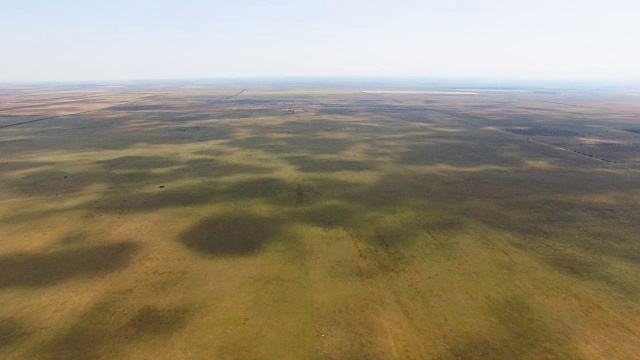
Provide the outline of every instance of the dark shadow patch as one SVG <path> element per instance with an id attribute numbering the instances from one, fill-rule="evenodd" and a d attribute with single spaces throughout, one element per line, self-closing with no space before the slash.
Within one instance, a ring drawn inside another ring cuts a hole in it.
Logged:
<path id="1" fill-rule="evenodd" d="M 218 148 L 210 148 L 212 149 L 201 150 L 194 152 L 194 154 L 208 156 L 212 156 L 216 157 L 220 156 L 224 156 L 228 154 L 225 150 Z"/>
<path id="2" fill-rule="evenodd" d="M 313 157 L 311 156 L 295 156 L 291 157 L 287 157 L 287 160 L 294 165 L 301 171 L 306 172 L 325 172 L 348 171 L 357 171 L 372 170 L 373 166 L 368 163 L 360 161 L 327 159 Z"/>
<path id="3" fill-rule="evenodd" d="M 563 253 L 547 255 L 544 260 L 555 269 L 564 274 L 589 281 L 595 281 L 600 282 L 622 295 L 633 298 L 640 296 L 640 288 L 637 281 L 633 278 L 617 272 L 609 271 L 607 263 L 603 260 L 596 260 L 591 256 L 585 254 L 579 255 Z"/>
<path id="4" fill-rule="evenodd" d="M 214 119 L 246 119 L 250 118 L 273 117 L 284 117 L 291 114 L 286 110 L 280 109 L 258 108 L 254 109 L 246 108 L 241 109 L 225 109 L 225 111 L 219 112 L 209 113 L 209 118 Z"/>
<path id="5" fill-rule="evenodd" d="M 415 239 L 423 233 L 419 223 L 415 220 L 411 221 L 398 221 L 391 224 L 385 224 L 384 219 L 380 219 L 377 221 L 374 220 L 370 223 L 379 225 L 372 226 L 373 230 L 371 235 L 367 237 L 370 243 L 374 244 L 385 250 L 390 250 L 405 244 L 410 241 Z"/>
<path id="6" fill-rule="evenodd" d="M 355 135 L 362 133 L 364 131 L 371 130 L 371 124 L 357 124 L 355 123 L 332 120 L 327 120 L 323 118 L 315 117 L 306 121 L 290 121 L 285 124 L 285 129 L 290 133 L 300 136 L 307 136 L 311 135 L 316 136 L 328 133 L 347 133 Z"/>
<path id="7" fill-rule="evenodd" d="M 278 139 L 271 139 L 260 136 L 254 136 L 241 139 L 233 139 L 228 142 L 229 145 L 245 149 L 261 150 L 276 154 L 308 153 L 316 155 L 325 154 L 335 154 L 345 150 L 354 143 L 352 140 L 331 138 L 325 138 L 309 135 L 294 135 L 290 137 Z M 282 128 L 288 128 L 289 124 L 285 124 Z"/>
<path id="8" fill-rule="evenodd" d="M 437 141 L 413 144 L 410 147 L 406 152 L 400 155 L 398 160 L 403 164 L 412 165 L 436 165 L 445 164 L 460 168 L 491 165 L 504 167 L 509 166 L 522 166 L 522 159 L 514 155 L 506 155 L 506 151 L 511 144 L 507 140 L 484 139 L 482 145 L 476 140 L 466 141 L 462 140 L 456 143 L 443 143 Z"/>
<path id="9" fill-rule="evenodd" d="M 338 108 L 324 107 L 318 110 L 318 114 L 324 115 L 335 116 L 354 116 L 358 115 L 362 112 L 362 108 Z"/>
<path id="10" fill-rule="evenodd" d="M 32 170 L 37 168 L 55 165 L 55 162 L 25 161 L 20 162 L 4 162 L 0 163 L 0 168 L 2 172 L 20 171 L 25 170 Z"/>
<path id="11" fill-rule="evenodd" d="M 533 127 L 515 128 L 510 128 L 504 129 L 511 133 L 520 135 L 529 136 L 538 136 L 561 137 L 570 137 L 579 135 L 577 132 L 565 129 L 537 126 L 531 126 Z"/>
<path id="12" fill-rule="evenodd" d="M 149 170 L 174 166 L 178 164 L 174 161 L 165 157 L 151 156 L 126 156 L 112 159 L 105 161 L 101 161 L 100 164 L 105 170 Z"/>
<path id="13" fill-rule="evenodd" d="M 565 274 L 587 279 L 593 277 L 602 272 L 604 264 L 589 259 L 584 255 L 580 257 L 572 254 L 564 253 L 560 254 L 554 254 L 547 258 L 547 263 L 559 271 Z"/>
<path id="14" fill-rule="evenodd" d="M 114 301 L 105 301 L 94 306 L 87 313 L 83 314 L 77 322 L 64 332 L 59 335 L 40 350 L 49 357 L 60 359 L 93 359 L 120 358 L 117 355 L 125 351 L 130 343 L 144 341 L 156 341 L 163 336 L 167 336 L 185 326 L 190 311 L 184 307 L 161 308 L 150 305 L 141 307 L 132 312 L 126 307 Z"/>
<path id="15" fill-rule="evenodd" d="M 233 201 L 261 199 L 271 202 L 290 203 L 293 187 L 284 181 L 274 178 L 257 178 L 253 179 L 235 182 L 231 184 L 226 184 L 214 181 L 208 181 L 193 185 L 174 188 L 168 187 L 161 191 L 149 192 L 124 191 L 117 194 L 112 194 L 92 206 L 94 210 L 118 211 L 122 210 L 133 211 L 143 211 L 168 207 L 188 206 L 219 201 L 233 200 Z"/>
<path id="16" fill-rule="evenodd" d="M 356 208 L 348 206 L 335 204 L 331 204 L 329 205 L 319 206 L 311 208 L 303 209 L 296 215 L 305 222 L 318 226 L 330 228 L 352 226 L 355 218 L 358 212 Z"/>
<path id="17" fill-rule="evenodd" d="M 320 191 L 312 184 L 301 182 L 296 184 L 295 191 L 295 201 L 296 205 L 300 205 L 304 203 L 307 203 L 316 199 L 321 196 Z"/>
<path id="18" fill-rule="evenodd" d="M 185 123 L 189 121 L 209 121 L 208 116 L 204 115 L 198 118 L 190 119 L 179 118 L 179 116 L 169 117 L 158 119 L 158 121 L 166 122 L 166 126 L 161 127 L 151 126 L 138 132 L 128 133 L 117 140 L 124 143 L 117 148 L 121 148 L 139 143 L 156 144 L 187 144 L 203 142 L 215 140 L 227 140 L 231 138 L 235 128 L 221 124 L 217 124 L 214 126 L 202 126 L 194 127 L 189 131 L 182 131 L 178 129 L 184 129 Z"/>
<path id="19" fill-rule="evenodd" d="M 418 226 L 430 234 L 433 231 L 454 233 L 461 231 L 465 228 L 464 219 L 455 213 L 448 214 L 444 214 L 438 213 L 438 214 L 420 221 Z M 439 211 L 449 210 L 444 208 Z"/>
<path id="20" fill-rule="evenodd" d="M 579 359 L 575 349 L 571 347 L 570 336 L 551 324 L 551 320 L 545 318 L 526 301 L 518 297 L 514 297 L 493 302 L 489 304 L 489 309 L 497 323 L 497 329 L 489 336 L 483 336 L 473 335 L 465 337 L 457 337 L 461 340 L 449 348 L 449 354 L 441 358 L 446 359 L 503 359 L 508 360 L 521 358 L 526 353 L 528 358 L 544 359 Z"/>
<path id="21" fill-rule="evenodd" d="M 267 167 L 261 167 L 223 162 L 217 159 L 195 159 L 182 162 L 173 162 L 163 158 L 152 159 L 144 166 L 145 161 L 144 156 L 140 158 L 126 163 L 117 165 L 119 171 L 108 171 L 112 165 L 108 165 L 99 180 L 107 182 L 116 186 L 125 186 L 147 184 L 154 182 L 168 182 L 182 179 L 201 178 L 205 178 L 209 179 L 240 174 L 264 174 L 268 173 L 272 170 Z M 157 169 L 170 166 L 175 168 L 159 173 L 150 170 Z M 140 165 L 134 164 L 140 161 Z"/>
<path id="22" fill-rule="evenodd" d="M 277 100 L 266 99 L 268 100 L 258 99 L 241 99 L 237 100 L 233 100 L 229 102 L 237 105 L 254 105 L 273 104 L 277 104 Z"/>
<path id="23" fill-rule="evenodd" d="M 138 245 L 131 242 L 124 242 L 115 244 L 40 253 L 14 253 L 0 257 L 0 289 L 14 287 L 24 287 L 28 288 L 49 286 L 78 277 L 90 278 L 110 273 L 125 267 L 138 250 Z"/>
<path id="24" fill-rule="evenodd" d="M 250 180 L 235 183 L 224 189 L 225 196 L 229 199 L 259 199 L 270 200 L 270 202 L 275 202 L 286 201 L 293 194 L 294 188 L 292 185 L 282 180 L 275 178 L 258 178 Z"/>
<path id="25" fill-rule="evenodd" d="M 336 154 L 344 151 L 352 145 L 354 144 L 353 140 L 333 138 L 326 138 L 311 136 L 299 136 L 285 139 L 288 149 L 293 152 L 298 152 L 316 154 Z"/>
<path id="26" fill-rule="evenodd" d="M 173 106 L 167 105 L 123 105 L 119 106 L 114 106 L 107 109 L 113 111 L 121 111 L 125 112 L 138 111 L 153 111 L 171 109 L 173 108 Z"/>
<path id="27" fill-rule="evenodd" d="M 162 208 L 188 206 L 230 200 L 235 201 L 260 199 L 273 203 L 283 204 L 292 202 L 293 187 L 284 181 L 273 178 L 258 178 L 254 179 L 236 182 L 228 185 L 213 181 L 207 181 L 195 185 L 178 187 L 167 187 L 161 191 L 149 192 L 124 191 L 116 194 L 112 194 L 92 206 L 92 210 L 115 211 L 145 211 Z"/>
<path id="28" fill-rule="evenodd" d="M 229 176 L 239 174 L 258 174 L 270 172 L 270 169 L 266 167 L 259 167 L 247 165 L 224 162 L 217 159 L 195 159 L 184 162 L 181 168 L 176 170 L 175 173 L 176 177 L 184 178 L 199 177 L 214 177 Z"/>
<path id="29" fill-rule="evenodd" d="M 75 246 L 80 245 L 85 242 L 89 240 L 89 238 L 85 232 L 80 232 L 76 233 L 73 233 L 69 234 L 61 239 L 58 243 L 59 244 L 66 247 L 67 246 Z"/>
<path id="30" fill-rule="evenodd" d="M 445 204 L 455 201 L 463 201 L 464 197 L 448 189 L 444 192 L 442 188 L 445 179 L 426 175 L 398 174 L 389 174 L 384 176 L 372 185 L 354 187 L 349 191 L 343 193 L 342 200 L 354 202 L 358 204 L 377 208 L 397 205 L 409 201 L 427 201 L 431 203 L 436 201 Z M 452 187 L 457 184 L 453 181 L 446 181 L 446 186 Z M 444 197 L 447 201 L 441 201 Z"/>
<path id="31" fill-rule="evenodd" d="M 200 184 L 186 187 L 158 189 L 154 192 L 147 192 L 125 191 L 113 194 L 93 204 L 90 210 L 103 211 L 146 211 L 170 207 L 190 206 L 195 205 L 214 202 L 222 197 L 222 193 L 218 184 L 213 182 L 206 182 Z"/>
<path id="32" fill-rule="evenodd" d="M 620 130 L 623 131 L 640 135 L 640 129 L 630 128 L 622 128 L 618 130 Z"/>
<path id="33" fill-rule="evenodd" d="M 0 318 L 0 350 L 13 345 L 17 344 L 21 342 L 27 338 L 32 332 L 27 329 L 27 327 L 13 319 L 9 318 Z"/>
<path id="34" fill-rule="evenodd" d="M 191 250 L 201 255 L 210 256 L 221 256 L 248 255 L 257 251 L 275 235 L 279 226 L 271 219 L 249 215 L 224 215 L 217 217 L 209 218 L 199 222 L 181 234 L 179 241 Z"/>
<path id="35" fill-rule="evenodd" d="M 278 154 L 288 153 L 291 151 L 291 147 L 286 144 L 283 139 L 274 139 L 266 138 L 262 136 L 252 136 L 246 138 L 229 140 L 226 142 L 230 145 L 244 150 L 257 150 L 266 151 L 271 153 Z"/>
<path id="36" fill-rule="evenodd" d="M 522 250 L 533 253 L 558 272 L 576 279 L 595 283 L 599 282 L 619 294 L 637 299 L 640 294 L 640 287 L 634 276 L 626 272 L 614 271 L 611 265 L 621 260 L 640 265 L 640 256 L 638 250 L 637 234 L 633 230 L 638 222 L 637 205 L 621 205 L 614 211 L 603 211 L 602 205 L 590 205 L 578 202 L 558 200 L 554 197 L 556 193 L 568 194 L 595 193 L 605 192 L 607 188 L 628 189 L 627 185 L 610 177 L 609 181 L 594 174 L 583 180 L 573 176 L 556 177 L 551 184 L 548 179 L 527 173 L 529 180 L 515 180 L 523 183 L 521 196 L 509 189 L 518 189 L 505 181 L 499 197 L 491 200 L 501 206 L 473 206 L 462 212 L 465 217 L 478 220 L 487 226 L 513 234 L 509 238 L 512 245 Z M 532 198 L 531 193 L 537 194 Z M 478 192 L 476 197 L 482 194 Z"/>
<path id="37" fill-rule="evenodd" d="M 43 170 L 31 172 L 15 180 L 10 183 L 10 188 L 23 194 L 34 195 L 52 195 L 56 194 L 60 195 L 66 192 L 76 192 L 93 183 L 99 180 L 99 174 L 82 173 L 74 173 L 55 170 Z"/>
<path id="38" fill-rule="evenodd" d="M 270 172 L 271 168 L 229 163 L 214 159 L 196 159 L 183 162 L 177 162 L 161 157 L 144 157 L 133 156 L 129 157 L 114 159 L 105 164 L 102 170 L 90 174 L 78 173 L 62 178 L 66 181 L 76 181 L 76 177 L 84 179 L 83 185 L 101 181 L 112 185 L 116 192 L 97 206 L 103 208 L 127 210 L 160 208 L 170 206 L 183 206 L 202 203 L 224 195 L 224 192 L 218 192 L 220 186 L 212 182 L 208 182 L 189 187 L 176 188 L 162 194 L 152 193 L 136 192 L 135 188 L 142 185 L 166 183 L 182 179 L 197 178 L 205 178 L 210 179 L 225 176 L 241 174 L 262 174 Z M 151 170 L 170 166 L 174 168 L 169 171 L 155 172 Z M 63 188 L 56 181 L 48 186 Z M 93 176 L 92 182 L 88 176 Z"/>
<path id="39" fill-rule="evenodd" d="M 32 120 L 40 118 L 38 115 L 17 115 L 2 113 L 0 116 L 0 128 L 5 127 L 8 125 L 10 126 L 13 124 L 28 123 Z M 15 144 L 17 142 L 24 142 L 21 140 L 17 140 L 10 139 L 8 140 L 0 141 L 0 146 L 5 145 Z"/>
<path id="40" fill-rule="evenodd" d="M 113 172 L 105 174 L 102 180 L 114 185 L 115 186 L 125 186 L 138 185 L 161 181 L 167 179 L 166 174 L 159 174 L 149 171 L 127 171 L 125 172 Z"/>
<path id="41" fill-rule="evenodd" d="M 119 332 L 128 337 L 156 336 L 173 332 L 184 326 L 188 310 L 185 308 L 160 308 L 151 305 L 147 305 L 140 308 L 135 312 L 134 316 L 119 328 Z"/>

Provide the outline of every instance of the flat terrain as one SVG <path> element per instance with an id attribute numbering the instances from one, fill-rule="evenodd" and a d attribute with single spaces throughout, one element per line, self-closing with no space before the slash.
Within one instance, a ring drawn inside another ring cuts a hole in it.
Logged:
<path id="1" fill-rule="evenodd" d="M 352 86 L 331 88 L 288 86 L 146 84 L 122 86 L 3 86 L 0 90 L 0 358 L 15 359 L 497 359 L 637 359 L 640 352 L 640 95 L 639 91 L 562 89 L 497 91 L 493 89 Z"/>

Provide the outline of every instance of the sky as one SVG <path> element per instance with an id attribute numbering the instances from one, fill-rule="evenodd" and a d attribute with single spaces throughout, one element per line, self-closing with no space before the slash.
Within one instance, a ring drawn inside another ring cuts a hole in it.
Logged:
<path id="1" fill-rule="evenodd" d="M 66 0 L 0 0 L 0 82 L 74 81 L 238 77 L 334 77 L 349 76 L 522 79 L 527 80 L 559 80 L 640 81 L 640 0 L 514 0 L 388 1 L 384 0 L 272 1 L 244 0 L 125 0 L 80 1 Z"/>

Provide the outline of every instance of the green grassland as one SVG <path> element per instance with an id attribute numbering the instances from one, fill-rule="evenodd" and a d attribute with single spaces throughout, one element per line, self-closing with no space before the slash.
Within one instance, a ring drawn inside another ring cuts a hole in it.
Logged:
<path id="1" fill-rule="evenodd" d="M 640 133 L 637 97 L 618 94 L 475 91 L 454 96 L 438 92 L 363 92 L 358 89 L 273 89 L 183 88 L 177 86 L 160 88 L 64 90 L 28 88 L 2 91 L 0 143 L 0 358 L 61 359 L 140 358 L 283 359 L 634 359 L 640 349 Z"/>

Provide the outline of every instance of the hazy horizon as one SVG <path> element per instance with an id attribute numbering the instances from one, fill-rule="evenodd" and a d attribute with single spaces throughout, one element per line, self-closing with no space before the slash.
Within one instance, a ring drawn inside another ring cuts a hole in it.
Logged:
<path id="1" fill-rule="evenodd" d="M 332 1 L 310 3 L 245 1 L 131 1 L 89 2 L 28 0 L 4 5 L 0 19 L 1 43 L 5 56 L 1 59 L 0 83 L 31 82 L 66 82 L 232 78 L 391 78 L 466 79 L 510 81 L 583 81 L 636 83 L 640 81 L 640 48 L 633 46 L 640 31 L 634 17 L 640 6 L 628 0 L 596 1 L 529 1 L 516 4 L 500 1 L 457 1 L 447 4 L 431 1 L 351 1 L 347 3 Z"/>
<path id="2" fill-rule="evenodd" d="M 640 90 L 640 80 L 551 79 L 532 79 L 473 77 L 451 77 L 447 78 L 410 76 L 400 77 L 384 76 L 266 76 L 232 76 L 228 77 L 204 77 L 128 79 L 98 79 L 23 81 L 0 81 L 0 86 L 16 87 L 32 87 L 47 86 L 80 88 L 87 87 L 170 87 L 175 86 L 199 88 L 222 87 L 261 89 L 278 88 L 282 89 L 291 88 L 347 88 L 365 90 L 388 89 L 438 89 L 461 90 L 467 89 L 488 90 L 541 91 L 574 91 L 588 92 L 615 89 Z"/>

